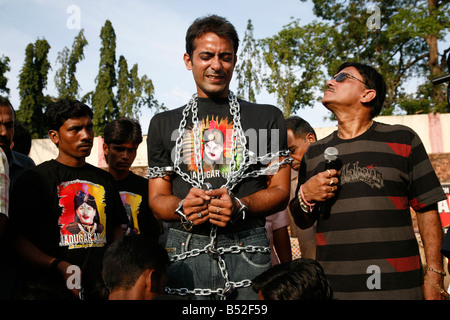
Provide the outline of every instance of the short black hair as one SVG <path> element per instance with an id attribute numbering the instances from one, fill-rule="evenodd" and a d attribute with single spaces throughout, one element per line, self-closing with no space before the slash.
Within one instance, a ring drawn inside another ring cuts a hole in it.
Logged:
<path id="1" fill-rule="evenodd" d="M 50 103 L 46 109 L 44 116 L 45 123 L 48 130 L 54 130 L 58 131 L 67 119 L 78 118 L 88 116 L 92 119 L 93 117 L 93 113 L 90 107 L 83 103 L 77 100 L 64 98 L 54 102 Z"/>
<path id="2" fill-rule="evenodd" d="M 130 289 L 145 270 L 150 269 L 155 270 L 161 276 L 166 273 L 170 262 L 167 251 L 160 245 L 149 239 L 148 237 L 141 234 L 135 234 L 131 235 L 125 235 L 111 244 L 106 251 L 103 258 L 103 265 L 102 274 L 105 286 L 110 291 L 116 288 Z"/>
<path id="3" fill-rule="evenodd" d="M 142 134 L 142 130 L 140 124 L 137 120 L 125 117 L 121 117 L 112 121 L 105 126 L 104 131 L 104 143 L 108 145 L 112 143 L 118 144 L 122 144 L 130 141 L 135 144 L 139 144 L 143 141 Z"/>
<path id="4" fill-rule="evenodd" d="M 371 119 L 379 115 L 383 106 L 386 94 L 386 83 L 382 75 L 374 68 L 366 64 L 355 62 L 345 62 L 339 67 L 338 72 L 339 72 L 345 68 L 350 67 L 354 67 L 361 75 L 366 83 L 366 86 L 370 89 L 374 89 L 376 92 L 376 97 L 368 103 L 368 107 L 371 109 L 370 114 Z"/>
<path id="5" fill-rule="evenodd" d="M 292 261 L 275 265 L 252 280 L 252 289 L 256 292 L 261 292 L 265 300 L 331 300 L 333 296 L 333 291 L 326 278 L 322 267 L 316 260 L 305 258 L 300 258 Z"/>
<path id="6" fill-rule="evenodd" d="M 291 116 L 286 119 L 286 127 L 291 130 L 296 138 L 301 138 L 305 139 L 307 134 L 312 133 L 316 139 L 317 139 L 315 131 L 312 127 L 307 121 L 302 118 L 298 116 Z"/>
<path id="7" fill-rule="evenodd" d="M 194 41 L 195 39 L 204 35 L 209 32 L 214 33 L 221 37 L 229 38 L 233 43 L 234 50 L 234 54 L 237 55 L 239 44 L 239 38 L 236 30 L 234 26 L 225 18 L 221 17 L 217 15 L 209 15 L 204 17 L 198 18 L 194 21 L 188 29 L 186 35 L 185 39 L 186 43 L 186 51 L 191 57 L 194 50 Z"/>

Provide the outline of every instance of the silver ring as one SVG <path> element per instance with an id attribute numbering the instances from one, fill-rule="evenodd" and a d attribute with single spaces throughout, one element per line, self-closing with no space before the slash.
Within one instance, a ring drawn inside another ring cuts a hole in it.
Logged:
<path id="1" fill-rule="evenodd" d="M 198 212 L 197 214 L 198 218 L 202 218 L 203 216 L 201 212 Z"/>
<path id="2" fill-rule="evenodd" d="M 220 207 L 217 207 L 217 213 L 220 213 Z"/>

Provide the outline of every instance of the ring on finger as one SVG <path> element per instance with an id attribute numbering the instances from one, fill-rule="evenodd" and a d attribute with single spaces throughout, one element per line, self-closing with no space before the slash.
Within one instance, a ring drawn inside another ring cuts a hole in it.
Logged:
<path id="1" fill-rule="evenodd" d="M 203 216 L 201 212 L 198 212 L 197 214 L 198 218 L 202 218 Z"/>
<path id="2" fill-rule="evenodd" d="M 330 179 L 330 181 L 329 185 L 332 186 L 333 186 L 334 182 L 333 179 Z"/>
<path id="3" fill-rule="evenodd" d="M 217 213 L 220 213 L 220 207 L 217 207 Z"/>
<path id="4" fill-rule="evenodd" d="M 329 176 L 330 178 L 331 176 L 331 172 L 328 168 L 326 171 L 328 172 Z"/>

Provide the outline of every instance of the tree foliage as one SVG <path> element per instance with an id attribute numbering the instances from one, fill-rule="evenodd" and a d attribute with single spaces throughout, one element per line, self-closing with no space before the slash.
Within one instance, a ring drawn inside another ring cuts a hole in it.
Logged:
<path id="1" fill-rule="evenodd" d="M 88 42 L 84 36 L 84 31 L 83 28 L 75 38 L 71 50 L 66 47 L 64 47 L 62 51 L 58 53 L 57 62 L 62 66 L 56 71 L 54 79 L 55 85 L 58 92 L 58 97 L 62 98 L 79 99 L 79 94 L 80 86 L 76 78 L 77 64 L 84 59 L 84 49 L 88 44 Z"/>
<path id="2" fill-rule="evenodd" d="M 261 70 L 261 65 L 260 52 L 258 48 L 258 41 L 254 38 L 253 33 L 254 28 L 251 19 L 248 19 L 247 27 L 243 41 L 242 50 L 237 61 L 236 72 L 236 77 L 238 82 L 237 95 L 251 102 L 256 102 L 256 95 L 260 92 L 262 81 L 260 74 Z"/>
<path id="3" fill-rule="evenodd" d="M 450 48 L 444 50 L 440 55 L 438 51 L 438 41 L 443 39 L 450 26 L 450 18 L 448 14 L 450 7 L 449 2 L 436 0 L 424 1 L 400 0 L 374 1 L 370 2 L 378 9 L 379 26 L 374 29 L 368 28 L 368 20 L 372 18 L 374 13 L 364 0 L 339 1 L 319 0 L 313 0 L 315 13 L 318 17 L 330 22 L 330 27 L 338 31 L 331 34 L 331 40 L 334 45 L 328 53 L 329 62 L 327 66 L 329 76 L 333 74 L 339 64 L 346 60 L 355 60 L 370 64 L 379 70 L 385 77 L 387 84 L 387 93 L 384 114 L 392 114 L 396 109 L 405 111 L 409 113 L 428 112 L 421 107 L 415 111 L 412 105 L 417 105 L 415 99 L 427 99 L 431 104 L 427 111 L 434 112 L 445 111 L 445 99 L 442 93 L 442 87 L 433 87 L 429 79 L 445 73 L 445 64 L 438 64 L 439 56 L 444 57 Z M 412 79 L 426 81 L 419 86 L 427 86 L 428 90 L 418 90 L 416 95 L 408 94 L 405 90 L 405 84 Z"/>
<path id="4" fill-rule="evenodd" d="M 3 55 L 0 59 L 0 94 L 9 95 L 10 90 L 7 86 L 8 79 L 6 78 L 5 73 L 10 71 L 9 62 L 10 62 L 9 58 Z"/>
<path id="5" fill-rule="evenodd" d="M 277 35 L 261 40 L 261 46 L 263 50 L 264 61 L 271 71 L 264 75 L 264 83 L 269 93 L 275 93 L 277 97 L 279 105 L 286 117 L 296 110 L 308 106 L 313 106 L 315 101 L 314 93 L 319 83 L 321 83 L 323 78 L 323 71 L 320 67 L 324 64 L 325 53 L 329 44 L 324 34 L 329 31 L 326 25 L 316 22 L 301 27 L 298 20 L 292 22 L 286 26 Z"/>
<path id="6" fill-rule="evenodd" d="M 96 81 L 96 87 L 92 97 L 92 106 L 94 113 L 94 117 L 93 121 L 94 125 L 94 131 L 96 134 L 100 134 L 106 124 L 118 116 L 117 102 L 113 90 L 117 83 L 115 67 L 116 61 L 116 37 L 114 29 L 110 21 L 107 20 L 101 30 L 100 36 L 101 41 L 99 71 Z"/>
<path id="7" fill-rule="evenodd" d="M 121 55 L 118 61 L 116 70 L 116 38 L 114 29 L 110 21 L 107 20 L 101 31 L 100 37 L 102 41 L 102 46 L 100 50 L 100 55 L 99 72 L 96 81 L 97 84 L 95 90 L 86 94 L 82 100 L 91 102 L 94 112 L 94 132 L 97 134 L 102 134 L 104 126 L 109 122 L 120 116 L 125 116 L 139 119 L 143 107 L 159 109 L 165 109 L 164 105 L 159 104 L 154 95 L 154 87 L 152 81 L 147 75 L 139 76 L 138 71 L 138 65 L 134 64 L 132 68 L 128 71 L 128 64 L 126 58 Z"/>
<path id="8" fill-rule="evenodd" d="M 46 132 L 43 119 L 43 114 L 45 107 L 50 102 L 50 97 L 44 96 L 43 92 L 47 85 L 48 72 L 51 66 L 48 60 L 48 55 L 50 48 L 49 43 L 44 39 L 38 39 L 35 43 L 31 43 L 26 47 L 24 64 L 19 75 L 19 92 L 21 101 L 17 115 L 18 120 L 25 124 L 29 129 L 33 138 L 41 138 L 45 136 Z"/>
<path id="9" fill-rule="evenodd" d="M 301 24 L 300 20 L 294 19 L 275 35 L 259 40 L 259 47 L 262 51 L 262 61 L 269 71 L 263 75 L 263 83 L 268 92 L 276 94 L 280 106 L 286 117 L 301 108 L 313 105 L 320 98 L 327 79 L 333 76 L 340 64 L 346 61 L 357 61 L 372 65 L 382 73 L 387 83 L 387 96 L 382 114 L 442 112 L 450 111 L 445 101 L 445 85 L 433 86 L 430 79 L 446 73 L 445 56 L 450 51 L 450 47 L 438 50 L 438 45 L 450 29 L 450 2 L 443 0 L 388 0 L 367 2 L 363 0 L 312 0 L 314 7 L 314 14 L 319 19 L 307 24 Z M 417 90 L 414 94 L 407 91 L 407 85 L 417 81 Z"/>

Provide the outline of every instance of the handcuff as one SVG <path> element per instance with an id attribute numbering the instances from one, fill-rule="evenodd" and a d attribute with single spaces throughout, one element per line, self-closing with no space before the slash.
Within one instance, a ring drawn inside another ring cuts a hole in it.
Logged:
<path id="1" fill-rule="evenodd" d="M 231 198 L 236 200 L 239 204 L 240 206 L 237 212 L 233 215 L 231 220 L 230 221 L 231 224 L 234 225 L 242 218 L 242 220 L 245 220 L 245 215 L 248 210 L 247 206 L 244 205 L 241 200 L 234 195 L 229 189 L 228 192 Z"/>
<path id="2" fill-rule="evenodd" d="M 178 214 L 180 217 L 181 224 L 185 230 L 189 231 L 191 230 L 193 226 L 193 222 L 187 218 L 183 211 L 183 203 L 185 199 L 182 199 L 179 203 L 178 207 L 175 210 L 175 214 Z"/>

